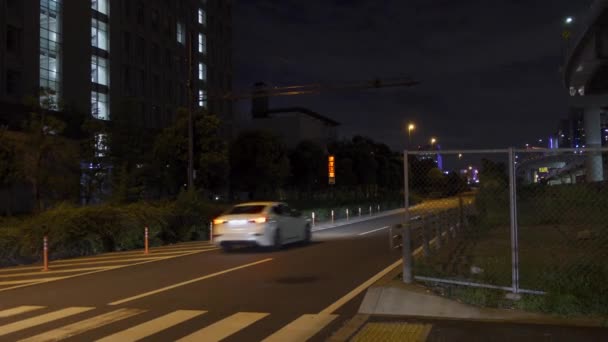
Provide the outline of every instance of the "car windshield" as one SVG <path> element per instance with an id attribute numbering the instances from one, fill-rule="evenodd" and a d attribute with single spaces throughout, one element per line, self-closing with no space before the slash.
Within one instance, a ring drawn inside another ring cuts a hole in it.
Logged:
<path id="1" fill-rule="evenodd" d="M 256 214 L 260 213 L 264 210 L 265 206 L 263 205 L 246 205 L 244 206 L 237 206 L 233 207 L 230 211 L 227 212 L 227 214 Z"/>

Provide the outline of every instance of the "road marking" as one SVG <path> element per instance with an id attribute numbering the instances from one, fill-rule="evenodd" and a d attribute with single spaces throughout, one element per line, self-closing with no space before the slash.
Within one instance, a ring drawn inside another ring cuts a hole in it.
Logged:
<path id="1" fill-rule="evenodd" d="M 30 318 L 6 325 L 0 326 L 0 337 L 5 335 L 23 330 L 29 328 L 47 323 L 64 318 L 85 312 L 95 308 L 89 307 L 73 307 L 56 311 L 46 314 Z"/>
<path id="2" fill-rule="evenodd" d="M 0 289 L 0 292 L 8 291 L 20 288 L 32 286 L 45 283 L 67 279 L 84 276 L 92 274 L 104 272 L 123 268 L 141 265 L 158 261 L 159 260 L 149 260 L 141 262 L 132 264 L 116 266 L 99 270 L 73 275 L 62 277 L 55 280 L 45 281 L 38 281 L 33 283 L 21 285 Z M 197 254 L 218 250 L 220 248 L 209 249 L 209 250 L 186 253 L 179 255 L 165 258 L 162 260 L 166 260 Z"/>
<path id="3" fill-rule="evenodd" d="M 127 308 L 117 310 L 97 316 L 56 329 L 22 340 L 20 342 L 45 342 L 56 341 L 69 338 L 71 337 L 88 331 L 97 328 L 125 319 L 146 311 L 145 310 L 135 309 L 125 309 Z"/>
<path id="4" fill-rule="evenodd" d="M 213 342 L 220 341 L 247 327 L 270 314 L 266 313 L 240 312 L 219 321 L 207 327 L 197 331 L 183 338 L 178 340 L 178 342 L 191 342 L 200 341 Z"/>
<path id="5" fill-rule="evenodd" d="M 325 327 L 335 319 L 338 315 L 322 314 L 316 315 L 303 315 L 297 319 L 263 340 L 263 342 L 303 341 L 306 341 Z"/>
<path id="6" fill-rule="evenodd" d="M 49 271 L 43 272 L 39 271 L 35 272 L 17 273 L 13 274 L 8 274 L 0 275 L 0 279 L 5 278 L 17 278 L 21 277 L 34 276 L 36 275 L 41 276 L 45 276 L 51 274 L 66 273 L 87 271 L 101 270 L 120 267 L 120 265 L 116 266 L 101 266 L 91 267 L 77 268 L 62 270 L 56 270 L 50 269 Z M 48 279 L 57 279 L 62 277 L 57 277 L 53 278 L 32 278 L 28 281 L 32 281 Z"/>
<path id="7" fill-rule="evenodd" d="M 15 308 L 3 310 L 4 311 L 0 311 L 0 318 L 5 318 L 37 310 L 45 308 L 44 306 L 20 306 Z"/>
<path id="8" fill-rule="evenodd" d="M 187 310 L 179 310 L 144 323 L 120 332 L 103 338 L 97 341 L 98 342 L 127 341 L 137 341 L 169 328 L 203 314 L 207 311 Z"/>
<path id="9" fill-rule="evenodd" d="M 221 271 L 201 277 L 169 286 L 156 290 L 148 292 L 138 295 L 120 300 L 107 304 L 109 305 L 118 305 L 153 295 L 197 282 L 211 278 L 231 272 L 245 268 L 253 266 L 273 260 L 272 258 L 268 258 L 263 260 L 247 264 Z"/>
<path id="10" fill-rule="evenodd" d="M 320 312 L 319 314 L 328 315 L 332 313 L 351 300 L 376 282 L 390 272 L 403 263 L 403 259 L 400 259 L 369 279 L 335 302 Z"/>
<path id="11" fill-rule="evenodd" d="M 387 226 L 380 228 L 365 232 L 358 234 L 360 236 L 368 235 L 369 234 L 383 230 L 387 229 L 391 226 Z"/>
<path id="12" fill-rule="evenodd" d="M 62 278 L 60 277 L 48 277 L 50 278 L 34 279 L 17 280 L 5 281 L 0 281 L 0 286 L 7 286 L 14 285 L 27 284 L 42 281 L 51 281 L 56 280 Z"/>

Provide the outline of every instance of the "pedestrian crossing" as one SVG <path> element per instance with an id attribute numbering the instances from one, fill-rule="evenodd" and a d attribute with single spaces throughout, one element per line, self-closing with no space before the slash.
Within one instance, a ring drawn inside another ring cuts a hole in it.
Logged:
<path id="1" fill-rule="evenodd" d="M 72 340 L 95 341 L 105 342 L 112 341 L 125 341 L 154 340 L 154 335 L 168 332 L 178 337 L 173 339 L 180 342 L 201 341 L 221 341 L 247 329 L 255 329 L 256 325 L 273 317 L 270 313 L 256 312 L 238 312 L 226 315 L 213 315 L 214 322 L 202 321 L 198 319 L 210 313 L 203 310 L 177 310 L 166 312 L 134 308 L 123 308 L 112 310 L 108 307 L 97 308 L 87 307 L 52 308 L 43 306 L 24 306 L 0 309 L 0 341 L 21 341 L 34 342 L 57 341 L 68 339 Z M 328 326 L 338 316 L 326 314 L 307 314 L 299 316 L 295 315 L 292 321 L 273 328 L 274 332 L 262 341 L 306 341 Z M 136 317 L 146 314 L 144 323 Z M 280 317 L 279 322 L 285 322 L 285 317 Z M 184 329 L 183 323 L 191 323 Z M 99 330 L 105 336 L 100 336 Z"/>

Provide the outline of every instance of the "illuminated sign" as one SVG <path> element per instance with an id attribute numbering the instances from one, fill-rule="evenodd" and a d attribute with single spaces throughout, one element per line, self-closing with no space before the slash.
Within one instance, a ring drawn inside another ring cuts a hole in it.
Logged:
<path id="1" fill-rule="evenodd" d="M 329 184 L 331 185 L 335 184 L 335 157 L 330 155 L 328 159 L 328 168 Z"/>
<path id="2" fill-rule="evenodd" d="M 549 171 L 548 167 L 541 167 L 540 169 L 539 167 L 539 172 L 542 173 L 548 173 Z"/>

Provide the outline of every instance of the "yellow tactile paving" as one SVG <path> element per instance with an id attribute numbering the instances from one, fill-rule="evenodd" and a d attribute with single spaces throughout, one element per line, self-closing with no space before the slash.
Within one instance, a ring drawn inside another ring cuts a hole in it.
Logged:
<path id="1" fill-rule="evenodd" d="M 356 336 L 350 340 L 354 342 L 366 342 L 370 341 L 387 342 L 425 342 L 427 339 L 433 325 L 426 324 L 398 323 L 369 323 L 364 326 Z"/>

